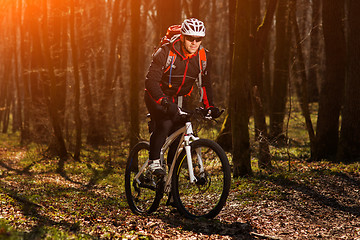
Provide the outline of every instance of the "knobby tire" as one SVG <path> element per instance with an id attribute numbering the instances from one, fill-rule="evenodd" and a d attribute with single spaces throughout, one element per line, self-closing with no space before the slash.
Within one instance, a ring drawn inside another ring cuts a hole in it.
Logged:
<path id="1" fill-rule="evenodd" d="M 231 172 L 229 162 L 224 151 L 216 142 L 205 139 L 200 139 L 191 143 L 191 152 L 195 176 L 200 180 L 196 183 L 190 183 L 185 150 L 182 151 L 177 160 L 172 181 L 172 195 L 173 193 L 175 203 L 179 212 L 186 217 L 191 219 L 202 218 L 213 218 L 221 211 L 225 204 L 229 193 L 231 182 Z M 201 178 L 198 165 L 196 158 L 196 149 L 200 149 L 202 158 L 204 163 L 205 173 Z"/>
<path id="2" fill-rule="evenodd" d="M 149 156 L 149 150 L 150 146 L 148 142 L 143 141 L 138 143 L 134 146 L 130 152 L 127 162 L 125 174 L 125 186 L 126 198 L 129 206 L 132 211 L 136 214 L 144 215 L 149 214 L 155 211 L 158 207 L 160 202 L 163 195 L 163 180 L 159 180 L 157 185 L 152 185 L 148 182 L 152 182 L 152 175 L 143 173 L 141 176 L 141 180 L 144 182 L 144 186 L 140 186 L 134 179 L 136 175 Z"/>

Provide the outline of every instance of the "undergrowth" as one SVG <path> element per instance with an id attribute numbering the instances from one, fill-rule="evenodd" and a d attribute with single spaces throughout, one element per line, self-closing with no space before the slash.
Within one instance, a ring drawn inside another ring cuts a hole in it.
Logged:
<path id="1" fill-rule="evenodd" d="M 106 146 L 99 148 L 84 146 L 80 161 L 76 161 L 70 158 L 65 164 L 64 171 L 60 174 L 56 172 L 58 159 L 46 155 L 46 146 L 37 144 L 30 144 L 22 147 L 18 142 L 19 134 L 0 134 L 0 151 L 1 155 L 0 168 L 0 239 L 88 239 L 101 238 L 105 239 L 118 238 L 149 238 L 136 229 L 128 230 L 123 225 L 130 213 L 128 209 L 124 194 L 124 170 L 129 147 L 125 142 L 114 141 L 111 146 Z M 350 181 L 352 175 L 360 175 L 360 163 L 346 164 L 325 161 L 315 162 L 308 162 L 309 154 L 309 145 L 306 131 L 298 113 L 292 115 L 290 121 L 288 145 L 280 148 L 270 145 L 273 168 L 265 170 L 258 168 L 256 156 L 257 145 L 254 141 L 254 130 L 250 121 L 251 144 L 253 155 L 252 162 L 253 176 L 244 178 L 233 179 L 231 191 L 234 198 L 229 201 L 237 201 L 242 208 L 263 200 L 285 201 L 289 198 L 293 191 L 302 188 L 309 191 L 330 183 L 325 180 L 331 177 L 341 177 Z M 195 129 L 201 137 L 215 139 L 220 129 L 218 125 L 197 126 Z M 142 139 L 147 139 L 146 127 L 142 127 Z"/>

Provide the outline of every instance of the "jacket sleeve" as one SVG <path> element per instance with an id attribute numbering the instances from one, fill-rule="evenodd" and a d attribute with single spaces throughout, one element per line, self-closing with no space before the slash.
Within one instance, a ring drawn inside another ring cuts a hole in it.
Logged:
<path id="1" fill-rule="evenodd" d="M 163 92 L 161 88 L 161 79 L 163 74 L 166 55 L 166 49 L 162 47 L 158 49 L 158 50 L 154 55 L 145 80 L 145 87 L 147 91 L 154 100 L 155 101 L 159 104 L 160 104 L 161 99 L 166 96 Z"/>
<path id="2" fill-rule="evenodd" d="M 209 52 L 207 52 L 207 65 L 205 69 L 204 74 L 202 77 L 202 82 L 203 96 L 203 100 L 202 100 L 205 107 L 206 108 L 208 108 L 214 106 L 213 101 L 213 95 L 212 88 L 211 77 L 210 73 L 212 62 Z"/>

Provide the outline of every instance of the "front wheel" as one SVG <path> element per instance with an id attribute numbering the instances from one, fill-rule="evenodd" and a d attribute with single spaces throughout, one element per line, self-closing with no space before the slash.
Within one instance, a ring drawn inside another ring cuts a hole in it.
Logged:
<path id="1" fill-rule="evenodd" d="M 157 208 L 163 195 L 163 179 L 157 179 L 144 167 L 149 157 L 149 142 L 140 142 L 136 144 L 130 152 L 127 163 L 125 174 L 125 189 L 127 201 L 130 208 L 134 213 L 139 214 L 148 214 L 154 212 Z M 140 175 L 137 177 L 135 176 Z"/>
<path id="2" fill-rule="evenodd" d="M 203 217 L 204 218 L 213 218 L 219 213 L 225 204 L 229 193 L 231 182 L 231 177 L 230 166 L 226 155 L 224 151 L 216 142 L 205 139 L 200 139 L 190 143 L 191 151 L 191 157 L 194 170 L 194 174 L 197 180 L 196 183 L 190 183 L 190 181 L 187 160 L 187 156 L 184 150 L 182 151 L 177 160 L 172 181 L 172 189 L 174 200 L 179 212 L 186 217 L 192 219 Z M 201 161 L 203 165 L 201 169 Z"/>

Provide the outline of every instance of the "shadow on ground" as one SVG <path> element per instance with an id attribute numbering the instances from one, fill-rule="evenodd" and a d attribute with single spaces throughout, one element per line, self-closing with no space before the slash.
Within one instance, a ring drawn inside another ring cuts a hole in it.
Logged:
<path id="1" fill-rule="evenodd" d="M 157 217 L 165 223 L 174 228 L 180 228 L 184 230 L 207 236 L 215 235 L 226 236 L 230 237 L 232 239 L 259 239 L 254 237 L 254 233 L 252 228 L 250 224 L 246 223 L 235 222 L 231 223 L 222 222 L 216 219 L 200 219 L 194 220 L 186 219 L 179 214 L 180 213 L 175 212 L 175 213 L 166 214 L 160 213 L 162 214 Z"/>

